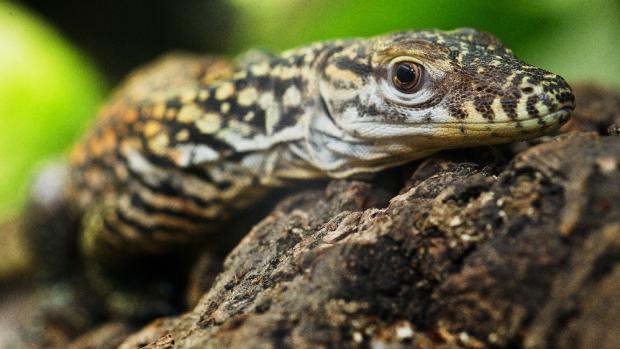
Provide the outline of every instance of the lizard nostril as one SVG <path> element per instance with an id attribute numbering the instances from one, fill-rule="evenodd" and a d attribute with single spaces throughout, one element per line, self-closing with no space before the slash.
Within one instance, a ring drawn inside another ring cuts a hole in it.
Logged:
<path id="1" fill-rule="evenodd" d="M 523 87 L 521 90 L 522 92 L 526 94 L 530 94 L 533 93 L 533 88 L 528 86 L 529 87 Z"/>

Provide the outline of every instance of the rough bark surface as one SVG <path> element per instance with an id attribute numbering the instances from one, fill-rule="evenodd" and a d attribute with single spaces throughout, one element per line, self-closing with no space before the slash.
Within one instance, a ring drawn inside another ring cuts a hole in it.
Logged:
<path id="1" fill-rule="evenodd" d="M 309 190 L 289 196 L 247 234 L 225 260 L 222 272 L 211 282 L 219 267 L 211 255 L 205 254 L 192 273 L 189 298 L 195 308 L 182 315 L 156 320 L 132 335 L 128 324 L 107 323 L 74 341 L 71 348 L 112 348 L 120 343 L 121 348 L 449 348 L 620 348 L 620 191 L 620 139 L 617 135 L 620 122 L 620 97 L 599 87 L 587 86 L 576 88 L 578 110 L 560 135 L 518 145 L 470 149 L 441 153 L 375 181 L 333 181 L 323 190 Z M 403 183 L 397 194 L 389 189 L 395 183 Z"/>
<path id="2" fill-rule="evenodd" d="M 443 348 L 521 347 L 530 348 L 620 348 L 620 224 L 620 138 L 596 134 L 612 133 L 620 114 L 619 98 L 598 88 L 584 87 L 576 90 L 582 104 L 563 134 L 518 152 L 512 159 L 508 148 L 467 150 L 439 154 L 423 161 L 411 174 L 399 194 L 386 201 L 390 194 L 380 186 L 358 181 L 332 181 L 325 191 L 306 191 L 287 198 L 243 239 L 225 260 L 224 269 L 193 310 L 179 317 L 157 320 L 124 341 L 120 348 L 263 348 L 369 347 L 380 348 L 432 347 Z"/>

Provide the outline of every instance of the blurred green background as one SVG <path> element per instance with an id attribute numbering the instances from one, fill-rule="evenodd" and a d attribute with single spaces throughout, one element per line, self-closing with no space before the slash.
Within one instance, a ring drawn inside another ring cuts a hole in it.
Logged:
<path id="1" fill-rule="evenodd" d="M 447 29 L 465 26 L 481 29 L 497 35 L 524 60 L 562 75 L 571 82 L 597 82 L 620 90 L 620 0 L 517 0 L 507 1 L 475 0 L 464 1 L 442 0 L 395 0 L 373 1 L 347 0 L 240 0 L 127 1 L 111 0 L 103 2 L 84 1 L 38 0 L 8 1 L 0 0 L 0 216 L 18 211 L 33 170 L 43 162 L 62 154 L 91 119 L 108 92 L 129 70 L 167 51 L 176 49 L 234 54 L 252 47 L 280 50 L 312 41 L 338 37 L 367 36 L 403 29 L 432 27 Z"/>

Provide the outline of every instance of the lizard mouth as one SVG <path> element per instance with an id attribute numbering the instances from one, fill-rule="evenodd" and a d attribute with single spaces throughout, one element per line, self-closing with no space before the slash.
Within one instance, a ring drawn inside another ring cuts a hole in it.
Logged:
<path id="1" fill-rule="evenodd" d="M 434 124 L 439 130 L 440 138 L 443 134 L 454 137 L 457 133 L 466 138 L 479 139 L 481 143 L 501 143 L 509 141 L 517 141 L 531 139 L 545 134 L 557 129 L 569 119 L 573 107 L 567 106 L 542 116 L 496 122 L 478 122 L 470 123 L 466 122 L 458 123 L 446 123 Z"/>
<path id="2" fill-rule="evenodd" d="M 528 126 L 538 127 L 539 126 L 551 126 L 555 124 L 563 125 L 568 120 L 573 109 L 573 107 L 563 107 L 553 112 L 540 116 L 523 118 L 521 119 L 518 118 L 509 120 L 485 122 L 484 121 L 476 122 L 469 122 L 465 121 L 461 123 L 442 123 L 442 125 L 462 125 L 467 126 L 474 125 L 487 126 L 493 129 L 495 124 L 499 127 L 503 127 L 513 125 L 517 128 L 524 128 Z"/>
<path id="3" fill-rule="evenodd" d="M 573 108 L 570 104 L 553 112 L 538 116 L 497 121 L 498 120 L 470 120 L 435 122 L 400 123 L 392 122 L 382 122 L 379 128 L 376 122 L 365 121 L 356 123 L 355 136 L 361 139 L 393 139 L 402 138 L 407 139 L 414 143 L 425 144 L 438 144 L 471 145 L 504 143 L 534 138 L 550 132 L 558 128 L 567 121 Z"/>

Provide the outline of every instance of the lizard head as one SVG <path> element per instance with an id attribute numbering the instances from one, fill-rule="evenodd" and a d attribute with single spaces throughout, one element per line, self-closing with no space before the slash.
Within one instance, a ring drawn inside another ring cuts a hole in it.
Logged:
<path id="1" fill-rule="evenodd" d="M 487 144 L 494 144 L 533 138 L 555 129 L 567 120 L 575 104 L 571 89 L 562 77 L 522 62 L 494 36 L 471 29 L 459 29 L 448 32 L 433 30 L 395 33 L 364 40 L 355 40 L 327 58 L 322 69 L 319 86 L 323 107 L 333 123 L 331 133 L 337 133 L 335 129 L 342 131 L 340 138 L 348 138 L 349 144 L 358 144 L 357 149 L 351 149 L 350 162 L 359 161 L 355 166 L 339 166 L 331 172 L 337 176 L 349 174 L 344 167 L 366 168 L 360 171 L 372 171 L 387 167 L 392 164 L 421 157 L 438 150 Z"/>

